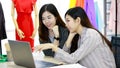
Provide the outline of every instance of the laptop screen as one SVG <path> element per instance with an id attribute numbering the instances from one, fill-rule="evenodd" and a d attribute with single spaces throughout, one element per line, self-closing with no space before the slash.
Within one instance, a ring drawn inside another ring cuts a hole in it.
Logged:
<path id="1" fill-rule="evenodd" d="M 34 61 L 32 53 L 32 51 L 28 42 L 19 41 L 9 40 L 8 40 L 12 54 L 15 65 L 16 64 L 21 66 L 34 68 L 37 67 L 41 68 L 42 67 L 49 67 L 56 66 L 59 64 L 49 63 L 51 62 L 42 61 L 38 60 L 40 61 L 35 61 L 34 63 Z"/>

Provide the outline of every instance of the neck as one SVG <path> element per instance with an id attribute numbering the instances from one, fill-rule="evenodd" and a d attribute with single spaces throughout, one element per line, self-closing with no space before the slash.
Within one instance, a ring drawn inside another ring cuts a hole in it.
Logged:
<path id="1" fill-rule="evenodd" d="M 80 24 L 77 31 L 77 32 L 80 36 L 81 35 L 83 28 Z"/>

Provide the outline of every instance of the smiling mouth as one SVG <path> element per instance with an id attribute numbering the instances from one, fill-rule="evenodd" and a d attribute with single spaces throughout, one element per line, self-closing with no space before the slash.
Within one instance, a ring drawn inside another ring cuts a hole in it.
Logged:
<path id="1" fill-rule="evenodd" d="M 49 24 L 45 26 L 49 27 L 52 26 L 50 25 L 52 24 Z"/>
<path id="2" fill-rule="evenodd" d="M 49 27 L 50 27 L 50 25 L 46 26 Z"/>

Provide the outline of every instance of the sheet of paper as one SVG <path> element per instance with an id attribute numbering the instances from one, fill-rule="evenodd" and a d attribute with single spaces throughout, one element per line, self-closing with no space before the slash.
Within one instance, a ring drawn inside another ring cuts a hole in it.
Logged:
<path id="1" fill-rule="evenodd" d="M 70 64 L 57 66 L 51 67 L 49 68 L 88 68 L 86 67 L 85 67 L 77 63 L 78 64 Z"/>

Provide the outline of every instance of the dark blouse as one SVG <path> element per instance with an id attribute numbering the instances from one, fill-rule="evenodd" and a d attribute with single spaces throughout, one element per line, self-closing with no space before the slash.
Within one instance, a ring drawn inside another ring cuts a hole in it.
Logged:
<path id="1" fill-rule="evenodd" d="M 68 29 L 63 27 L 59 26 L 60 39 L 59 40 L 59 48 L 63 48 L 63 46 L 65 43 L 67 39 L 69 34 Z M 46 56 L 50 56 L 54 57 L 54 53 L 55 54 L 52 50 L 53 49 L 46 49 L 48 50 L 43 50 L 43 51 L 45 55 Z M 40 40 L 41 45 L 43 43 L 51 43 L 51 41 L 49 37 L 49 41 L 45 42 L 41 42 Z"/>

